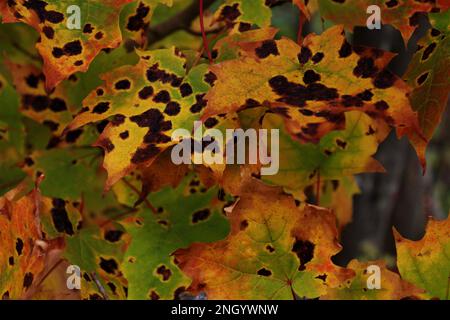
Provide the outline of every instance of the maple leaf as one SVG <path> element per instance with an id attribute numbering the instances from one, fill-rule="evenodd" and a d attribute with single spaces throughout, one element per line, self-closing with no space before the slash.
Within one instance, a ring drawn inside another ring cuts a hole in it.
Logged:
<path id="1" fill-rule="evenodd" d="M 386 135 L 386 128 L 374 126 L 369 116 L 358 111 L 346 112 L 346 129 L 341 131 L 333 131 L 325 135 L 318 144 L 308 143 L 302 144 L 295 140 L 284 130 L 280 130 L 280 142 L 279 147 L 280 161 L 279 172 L 272 176 L 264 176 L 263 180 L 286 188 L 288 192 L 297 192 L 321 179 L 323 181 L 330 180 L 365 172 L 383 172 L 384 170 L 381 164 L 372 157 L 377 150 L 379 141 L 384 139 Z M 276 115 L 266 115 L 262 126 L 269 128 L 283 128 L 282 119 Z M 356 163 L 354 159 L 359 159 Z"/>
<path id="2" fill-rule="evenodd" d="M 384 261 L 375 261 L 361 262 L 355 259 L 347 264 L 347 268 L 354 270 L 356 272 L 356 276 L 352 279 L 350 285 L 346 284 L 337 288 L 329 289 L 326 295 L 322 296 L 321 299 L 327 300 L 331 299 L 336 300 L 386 300 L 415 299 L 423 297 L 423 290 L 416 287 L 410 283 L 401 279 L 398 274 L 389 270 Z M 377 266 L 380 270 L 380 289 L 369 289 L 367 283 L 371 275 L 368 271 L 369 266 Z"/>
<path id="3" fill-rule="evenodd" d="M 195 175 L 189 174 L 176 189 L 167 187 L 158 192 L 150 194 L 149 199 L 158 212 L 156 214 L 147 209 L 143 209 L 134 217 L 126 219 L 122 223 L 126 230 L 131 235 L 132 240 L 124 258 L 123 271 L 128 281 L 129 299 L 174 299 L 184 292 L 189 284 L 189 280 L 183 275 L 175 264 L 171 255 L 176 249 L 187 246 L 196 241 L 213 241 L 223 238 L 229 230 L 227 221 L 221 212 L 224 202 L 217 199 L 218 187 L 207 189 Z"/>
<path id="4" fill-rule="evenodd" d="M 193 67 L 188 74 L 185 69 L 185 59 L 179 51 L 173 48 L 144 52 L 140 52 L 140 62 L 134 66 L 124 66 L 101 76 L 106 83 L 92 92 L 83 102 L 83 108 L 66 130 L 73 130 L 89 123 L 107 119 L 111 117 L 111 123 L 105 128 L 95 145 L 100 146 L 105 150 L 104 168 L 108 171 L 107 189 L 138 165 L 149 165 L 161 151 L 176 143 L 171 140 L 171 134 L 175 129 L 184 128 L 190 131 L 193 129 L 193 123 L 200 118 L 200 113 L 206 104 L 203 97 L 213 80 L 209 78 L 206 64 Z"/>
<path id="5" fill-rule="evenodd" d="M 97 170 L 94 164 L 99 164 L 98 160 L 101 153 L 98 149 L 87 147 L 89 148 L 73 148 L 55 149 L 40 151 L 29 157 L 28 161 L 33 164 L 27 169 L 36 175 L 37 172 L 44 173 L 46 177 L 42 182 L 40 186 L 42 193 L 46 196 L 71 200 L 79 200 L 83 193 L 88 196 L 95 191 L 99 192 L 101 189 L 95 190 L 96 180 L 99 180 L 99 175 L 96 174 Z M 64 179 L 65 183 L 61 185 L 61 179 Z"/>
<path id="6" fill-rule="evenodd" d="M 313 298 L 324 294 L 328 287 L 334 287 L 353 276 L 353 271 L 335 266 L 329 259 L 341 249 L 336 240 L 337 232 L 333 214 L 325 209 L 308 205 L 297 209 L 293 198 L 282 193 L 281 189 L 263 186 L 258 184 L 247 186 L 246 191 L 228 215 L 231 223 L 231 231 L 226 239 L 209 244 L 195 243 L 187 249 L 179 249 L 175 254 L 178 265 L 192 280 L 190 288 L 194 293 L 205 292 L 209 299 L 295 299 L 303 296 Z"/>
<path id="7" fill-rule="evenodd" d="M 259 44 L 248 44 L 247 56 L 210 66 L 210 70 L 217 78 L 215 86 L 209 91 L 205 98 L 208 102 L 203 118 L 216 114 L 260 106 L 270 106 L 274 112 L 284 115 L 288 120 L 288 128 L 291 133 L 307 141 L 316 141 L 329 130 L 342 127 L 344 120 L 344 112 L 354 110 L 364 111 L 374 119 L 381 120 L 396 127 L 398 136 L 407 135 L 415 148 L 423 167 L 426 161 L 424 156 L 426 141 L 421 132 L 416 114 L 411 108 L 408 100 L 409 88 L 404 82 L 385 68 L 394 54 L 374 49 L 356 47 L 352 48 L 343 35 L 343 30 L 340 25 L 329 29 L 319 36 L 309 34 L 301 48 L 291 40 L 265 41 Z"/>
<path id="8" fill-rule="evenodd" d="M 3 299 L 19 299 L 25 296 L 28 290 L 32 288 L 41 272 L 44 268 L 45 260 L 45 252 L 38 246 L 37 242 L 43 240 L 39 222 L 39 204 L 40 200 L 39 193 L 34 191 L 27 195 L 17 199 L 16 190 L 13 190 L 0 199 L 0 297 Z"/>
<path id="9" fill-rule="evenodd" d="M 440 221 L 430 218 L 427 225 L 424 237 L 420 240 L 414 241 L 403 238 L 394 228 L 394 234 L 397 252 L 397 266 L 403 279 L 408 281 L 421 288 L 425 289 L 430 296 L 445 300 L 449 300 L 450 272 L 450 218 Z"/>
<path id="10" fill-rule="evenodd" d="M 35 28 L 42 36 L 36 46 L 44 61 L 44 73 L 46 77 L 46 86 L 47 90 L 54 88 L 60 82 L 76 72 L 88 70 L 90 64 L 97 54 L 104 48 L 113 48 L 118 46 L 122 40 L 119 25 L 119 13 L 123 5 L 134 0 L 70 1 L 72 2 L 52 0 L 43 1 L 39 0 L 19 0 L 7 2 L 7 7 L 3 7 L 4 22 L 23 22 Z M 69 16 L 66 11 L 70 5 L 78 5 L 81 9 L 83 25 L 80 30 L 68 28 L 66 24 Z M 95 7 L 95 14 L 90 13 Z"/>
<path id="11" fill-rule="evenodd" d="M 383 24 L 390 24 L 400 31 L 406 44 L 419 23 L 419 13 L 431 12 L 434 8 L 438 8 L 442 5 L 433 2 L 409 0 L 355 0 L 338 1 L 328 0 L 317 0 L 317 7 L 322 17 L 336 24 L 343 24 L 347 30 L 352 31 L 355 26 L 366 26 L 366 22 L 369 16 L 366 12 L 367 8 L 372 5 L 376 5 L 380 7 L 381 11 L 381 19 Z M 448 7 L 443 3 L 442 8 Z"/>
<path id="12" fill-rule="evenodd" d="M 448 26 L 448 22 L 450 18 L 450 10 L 445 13 L 439 14 L 430 14 L 430 18 L 432 23 L 436 28 L 431 29 L 425 38 L 419 41 L 419 50 L 415 53 L 406 73 L 403 77 L 413 89 L 410 97 L 412 108 L 418 112 L 419 120 L 423 132 L 428 139 L 431 139 L 440 121 L 447 104 L 450 90 L 450 80 L 448 75 L 450 71 L 450 30 Z"/>

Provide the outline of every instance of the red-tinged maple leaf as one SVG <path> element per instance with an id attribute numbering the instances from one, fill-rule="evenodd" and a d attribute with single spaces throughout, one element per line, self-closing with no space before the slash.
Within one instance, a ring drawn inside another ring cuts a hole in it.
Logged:
<path id="1" fill-rule="evenodd" d="M 299 297 L 307 297 L 312 298 L 322 296 L 329 288 L 336 287 L 349 279 L 354 275 L 353 271 L 339 267 L 333 264 L 331 257 L 341 250 L 336 240 L 337 234 L 335 217 L 331 212 L 325 209 L 309 205 L 297 207 L 293 198 L 282 193 L 281 189 L 260 185 L 257 181 L 245 188 L 245 192 L 228 215 L 231 223 L 231 231 L 226 239 L 209 244 L 203 243 L 192 244 L 188 249 L 180 249 L 175 254 L 177 265 L 193 280 L 190 288 L 194 293 L 205 292 L 209 299 L 295 299 Z"/>

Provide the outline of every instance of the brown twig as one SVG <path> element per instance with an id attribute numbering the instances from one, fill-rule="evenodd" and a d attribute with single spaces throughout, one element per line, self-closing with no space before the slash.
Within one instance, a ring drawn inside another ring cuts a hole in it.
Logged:
<path id="1" fill-rule="evenodd" d="M 297 42 L 300 46 L 302 44 L 303 40 L 302 34 L 303 32 L 303 27 L 306 22 L 306 18 L 305 14 L 301 11 L 300 10 L 299 19 L 299 23 L 297 37 Z"/>
<path id="2" fill-rule="evenodd" d="M 39 288 L 42 284 L 48 277 L 64 260 L 64 259 L 60 258 L 62 259 L 57 260 L 54 264 L 47 272 L 39 281 L 39 282 L 36 286 L 36 288 Z"/>
<path id="3" fill-rule="evenodd" d="M 319 207 L 320 203 L 320 193 L 321 183 L 320 170 L 319 168 L 317 172 L 317 176 L 316 193 L 316 203 Z"/>
<path id="4" fill-rule="evenodd" d="M 202 57 L 204 53 L 204 47 L 203 42 L 198 51 L 197 55 L 192 65 L 192 67 L 196 66 L 198 64 Z M 223 28 L 221 28 L 219 32 L 212 36 L 210 40 L 211 40 L 211 42 L 215 41 L 218 37 L 222 35 L 223 31 L 227 29 Z"/>
<path id="5" fill-rule="evenodd" d="M 200 23 L 200 25 L 202 36 L 204 49 L 207 54 L 208 58 L 210 64 L 214 63 L 213 62 L 212 56 L 209 48 L 209 44 L 205 30 L 204 23 L 204 0 L 199 0 Z"/>
<path id="6" fill-rule="evenodd" d="M 146 32 L 148 40 L 147 47 L 159 41 L 177 31 L 182 30 L 192 33 L 191 26 L 192 22 L 199 16 L 199 5 L 198 0 L 193 0 L 191 4 L 183 10 L 174 16 L 163 22 L 154 26 L 150 26 Z M 291 3 L 293 0 L 277 0 L 279 1 L 274 1 L 268 6 L 273 7 L 281 5 L 285 3 Z M 205 10 L 209 8 L 216 0 L 203 0 L 203 9 Z M 217 29 L 211 30 L 206 33 L 211 33 L 221 31 L 218 27 Z"/>
<path id="7" fill-rule="evenodd" d="M 141 196 L 141 192 L 134 186 L 128 181 L 124 178 L 122 179 L 127 186 L 138 195 L 139 199 Z M 144 198 L 143 201 L 150 210 L 155 214 L 157 213 L 157 211 L 147 198 Z"/>

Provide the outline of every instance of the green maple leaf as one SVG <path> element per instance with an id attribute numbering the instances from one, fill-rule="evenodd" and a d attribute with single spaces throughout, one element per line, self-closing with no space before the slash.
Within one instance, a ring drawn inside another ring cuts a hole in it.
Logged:
<path id="1" fill-rule="evenodd" d="M 317 144 L 309 143 L 301 143 L 293 139 L 284 129 L 280 130 L 280 142 L 279 146 L 280 162 L 279 172 L 272 176 L 264 176 L 263 180 L 277 185 L 284 186 L 289 192 L 297 192 L 321 179 L 322 181 L 331 180 L 364 172 L 379 172 L 384 170 L 381 164 L 372 157 L 378 148 L 379 134 L 386 135 L 376 131 L 377 129 L 367 115 L 358 111 L 346 112 L 346 129 L 341 131 L 333 131 L 324 136 Z M 282 119 L 278 116 L 267 114 L 263 124 L 269 128 L 283 128 Z"/>
<path id="2" fill-rule="evenodd" d="M 397 256 L 397 265 L 402 278 L 412 283 L 418 287 L 426 290 L 429 296 L 445 300 L 449 300 L 450 276 L 450 218 L 440 221 L 430 218 L 427 225 L 424 237 L 418 241 L 414 241 L 404 238 L 394 229 L 394 235 L 396 244 Z"/>
<path id="3" fill-rule="evenodd" d="M 182 292 L 186 290 L 189 284 L 189 279 L 180 272 L 171 255 L 177 249 L 186 247 L 195 242 L 205 242 L 214 241 L 225 237 L 229 229 L 227 222 L 221 211 L 224 203 L 217 199 L 218 188 L 205 189 L 195 177 L 189 174 L 177 188 L 166 188 L 151 195 L 149 199 L 154 207 L 159 209 L 157 215 L 148 209 L 142 209 L 138 215 L 125 221 L 123 225 L 132 238 L 131 244 L 125 255 L 123 269 L 128 282 L 129 299 L 174 299 Z"/>

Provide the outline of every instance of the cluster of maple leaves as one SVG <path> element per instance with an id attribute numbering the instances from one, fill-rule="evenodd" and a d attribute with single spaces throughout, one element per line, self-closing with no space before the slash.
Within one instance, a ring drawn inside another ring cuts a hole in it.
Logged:
<path id="1" fill-rule="evenodd" d="M 353 195 L 360 191 L 353 176 L 363 172 L 384 172 L 383 166 L 372 156 L 393 127 L 399 137 L 407 136 L 425 169 L 425 149 L 438 125 L 448 99 L 450 84 L 449 1 L 390 0 L 292 1 L 305 19 L 318 14 L 333 25 L 319 35 L 313 34 L 295 40 L 277 37 L 277 30 L 271 26 L 272 7 L 287 1 L 269 0 L 220 0 L 201 21 L 208 30 L 195 31 L 201 23 L 194 16 L 190 32 L 173 33 L 152 44 L 152 25 L 179 15 L 197 1 L 145 0 L 111 0 L 69 1 L 81 7 L 83 25 L 79 31 L 66 28 L 68 1 L 46 0 L 1 0 L 0 5 L 0 103 L 0 297 L 4 299 L 34 298 L 133 299 L 176 299 L 205 294 L 208 299 L 374 299 L 431 298 L 448 299 L 450 268 L 450 221 L 429 221 L 425 235 L 421 241 L 406 240 L 394 230 L 397 252 L 397 271 L 390 271 L 384 261 L 352 261 L 345 267 L 335 265 L 331 258 L 341 250 L 338 241 L 341 229 L 351 221 Z M 261 165 L 174 165 L 170 157 L 172 131 L 182 128 L 191 131 L 199 119 L 206 128 L 280 129 L 280 171 L 274 176 L 260 176 Z M 398 29 L 407 43 L 417 26 L 418 15 L 427 15 L 431 26 L 422 39 L 405 75 L 401 78 L 390 72 L 388 66 L 395 54 L 378 49 L 353 46 L 348 35 L 355 26 L 365 25 L 367 5 L 376 3 L 382 8 L 383 22 Z M 71 264 L 82 268 L 81 291 L 67 290 L 65 270 Z M 381 290 L 367 290 L 367 266 L 376 264 L 382 269 Z"/>

